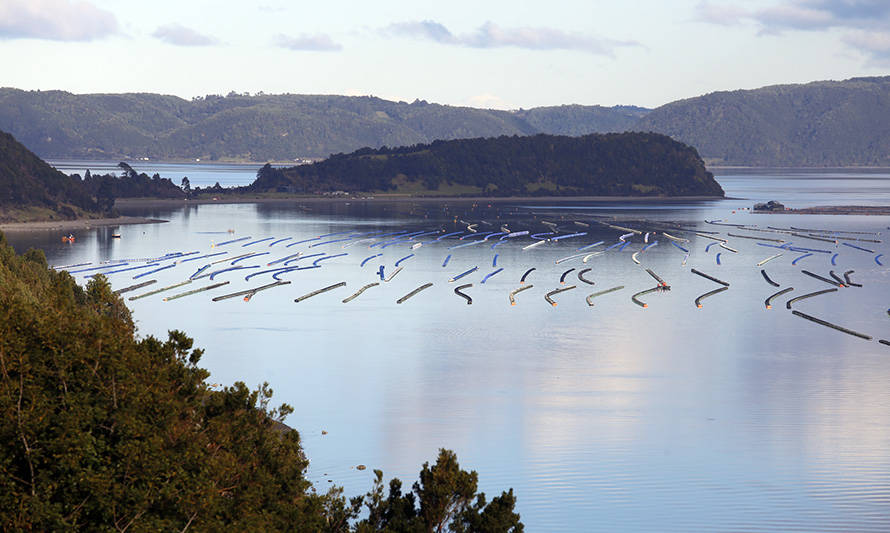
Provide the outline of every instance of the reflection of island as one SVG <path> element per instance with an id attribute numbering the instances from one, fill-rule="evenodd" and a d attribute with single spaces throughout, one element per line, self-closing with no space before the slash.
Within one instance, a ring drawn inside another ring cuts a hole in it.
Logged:
<path id="1" fill-rule="evenodd" d="M 756 205 L 752 213 L 785 214 L 809 214 L 832 215 L 867 215 L 890 216 L 890 206 L 819 206 L 795 209 L 788 208 L 773 210 L 766 209 L 764 210 L 756 209 Z"/>

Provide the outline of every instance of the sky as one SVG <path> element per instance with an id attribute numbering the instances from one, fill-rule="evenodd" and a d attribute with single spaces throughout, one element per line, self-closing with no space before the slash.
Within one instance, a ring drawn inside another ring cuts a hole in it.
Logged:
<path id="1" fill-rule="evenodd" d="M 507 109 L 567 104 L 632 105 L 650 107 L 719 90 L 750 89 L 768 85 L 890 74 L 890 0 L 623 0 L 551 0 L 539 3 L 520 0 L 379 1 L 303 0 L 0 0 L 0 86 L 32 90 L 64 90 L 76 93 L 154 92 L 187 98 L 228 92 L 369 95 L 410 102 L 416 99 L 452 105 Z"/>

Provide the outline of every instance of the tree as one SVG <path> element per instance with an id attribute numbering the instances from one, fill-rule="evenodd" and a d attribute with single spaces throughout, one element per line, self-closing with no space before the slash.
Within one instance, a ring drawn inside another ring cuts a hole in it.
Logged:
<path id="1" fill-rule="evenodd" d="M 97 192 L 96 197 L 97 206 L 99 210 L 105 213 L 111 213 L 115 202 L 115 198 L 112 184 L 110 180 L 104 180 L 100 185 Z"/>
<path id="2" fill-rule="evenodd" d="M 181 184 L 181 187 L 187 198 L 190 198 L 191 196 L 192 191 L 190 186 L 190 182 L 188 178 L 189 177 L 183 177 Z"/>

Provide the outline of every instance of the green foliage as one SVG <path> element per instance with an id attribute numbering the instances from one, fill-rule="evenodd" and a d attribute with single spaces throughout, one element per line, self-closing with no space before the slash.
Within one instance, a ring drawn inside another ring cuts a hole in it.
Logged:
<path id="1" fill-rule="evenodd" d="M 838 82 L 816 82 L 800 85 L 782 85 L 743 91 L 717 92 L 671 103 L 653 110 L 637 124 L 636 129 L 661 132 L 696 147 L 705 159 L 716 164 L 758 166 L 846 166 L 859 165 L 890 166 L 890 77 L 856 78 Z"/>
<path id="2" fill-rule="evenodd" d="M 48 269 L 43 252 L 33 249 L 18 257 L 0 232 L 0 528 L 4 531 L 185 531 L 259 531 L 362 532 L 456 531 L 501 532 L 522 531 L 511 490 L 486 505 L 484 494 L 476 495 L 476 474 L 461 471 L 453 453 L 443 449 L 435 466 L 425 465 L 414 494 L 401 495 L 399 480 L 391 481 L 389 498 L 383 498 L 382 472 L 367 499 L 368 519 L 355 523 L 366 498 L 345 499 L 339 487 L 318 495 L 304 476 L 308 464 L 297 432 L 282 424 L 291 406 L 270 407 L 272 391 L 266 383 L 254 390 L 239 382 L 216 392 L 205 383 L 209 372 L 197 366 L 203 353 L 184 332 L 170 331 L 166 340 L 137 337 L 130 312 L 102 275 L 81 288 L 69 274 Z"/>
<path id="3" fill-rule="evenodd" d="M 289 160 L 299 157 L 325 157 L 330 154 L 351 151 L 363 146 L 406 145 L 448 139 L 543 133 L 571 134 L 628 130 L 641 108 L 618 107 L 614 108 L 571 106 L 514 112 L 446 106 L 417 101 L 412 103 L 387 101 L 379 98 L 314 95 L 210 95 L 188 101 L 172 96 L 148 94 L 103 94 L 77 95 L 60 91 L 26 91 L 0 88 L 0 128 L 10 132 L 43 157 L 67 158 L 116 159 L 148 156 L 154 159 L 200 158 L 204 159 Z"/>
<path id="4" fill-rule="evenodd" d="M 493 196 L 561 195 L 650 196 L 710 195 L 722 196 L 723 192 L 694 149 L 660 134 L 624 133 L 574 137 L 543 135 L 454 140 L 394 148 L 364 148 L 349 154 L 337 154 L 322 162 L 277 170 L 267 165 L 260 170 L 254 183 L 245 190 L 249 192 L 270 192 L 318 193 L 338 190 L 353 191 L 389 191 L 406 180 L 420 184 L 432 193 L 455 185 L 469 187 Z"/>

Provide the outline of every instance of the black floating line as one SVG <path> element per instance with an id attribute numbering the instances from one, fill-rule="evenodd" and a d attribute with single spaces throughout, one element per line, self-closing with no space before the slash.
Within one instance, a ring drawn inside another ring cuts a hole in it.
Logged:
<path id="1" fill-rule="evenodd" d="M 537 269 L 534 267 L 533 267 L 529 269 L 521 276 L 520 283 L 525 283 L 527 276 L 533 271 Z"/>
<path id="2" fill-rule="evenodd" d="M 717 283 L 728 287 L 730 284 L 726 282 L 709 275 L 701 272 L 693 268 L 691 272 Z"/>
<path id="3" fill-rule="evenodd" d="M 878 342 L 885 345 L 890 346 L 890 341 L 882 339 L 881 338 Z"/>
<path id="4" fill-rule="evenodd" d="M 468 305 L 472 304 L 472 298 L 468 295 L 462 292 L 462 289 L 468 288 L 474 285 L 470 283 L 455 287 L 454 292 L 457 295 L 462 297 L 466 300 Z"/>
<path id="5" fill-rule="evenodd" d="M 577 288 L 573 285 L 567 287 L 556 289 L 547 293 L 545 296 L 545 300 L 553 306 L 555 307 L 558 303 L 552 299 L 552 295 L 553 296 L 562 292 L 568 291 Z"/>
<path id="6" fill-rule="evenodd" d="M 400 304 L 412 297 L 418 293 L 432 286 L 432 283 L 427 283 L 415 289 L 410 292 L 396 301 L 397 304 Z"/>
<path id="7" fill-rule="evenodd" d="M 633 302 L 641 307 L 645 308 L 649 305 L 641 301 L 638 298 L 647 294 L 657 291 L 662 288 L 658 286 L 656 287 L 635 293 L 631 298 Z"/>
<path id="8" fill-rule="evenodd" d="M 568 274 L 575 270 L 575 268 L 574 267 L 567 270 L 562 274 L 560 278 L 560 282 L 561 284 L 565 284 L 565 279 Z"/>
<path id="9" fill-rule="evenodd" d="M 830 277 L 836 281 L 840 286 L 844 286 L 846 282 L 842 279 L 832 270 L 830 270 L 829 273 Z"/>
<path id="10" fill-rule="evenodd" d="M 780 287 L 780 284 L 773 281 L 767 274 L 764 268 L 763 270 L 762 268 L 761 273 L 766 282 L 775 287 Z"/>
<path id="11" fill-rule="evenodd" d="M 346 286 L 346 282 L 341 282 L 311 292 L 299 297 L 294 300 L 295 303 L 298 303 L 309 298 L 328 291 L 341 287 Z"/>
<path id="12" fill-rule="evenodd" d="M 862 284 L 856 283 L 850 280 L 850 274 L 854 273 L 856 271 L 852 270 L 848 270 L 850 271 L 847 271 L 843 274 L 845 281 L 848 286 L 855 287 L 862 287 Z"/>
<path id="13" fill-rule="evenodd" d="M 831 288 L 802 295 L 795 298 L 789 299 L 786 303 L 786 308 L 791 309 L 792 303 L 805 299 L 812 297 L 837 291 L 837 288 Z"/>
<path id="14" fill-rule="evenodd" d="M 793 291 L 795 289 L 792 287 L 788 287 L 777 292 L 769 296 L 765 301 L 765 305 L 766 309 L 772 309 L 772 301 L 776 298 L 780 296 L 789 292 Z"/>
<path id="15" fill-rule="evenodd" d="M 793 309 L 792 314 L 830 328 L 867 340 L 872 340 L 871 336 L 851 330 L 815 317 L 808 315 Z"/>
<path id="16" fill-rule="evenodd" d="M 844 287 L 843 283 L 839 283 L 835 281 L 816 274 L 806 270 L 801 270 L 801 274 L 802 273 L 809 276 L 832 285 L 839 287 Z"/>
<path id="17" fill-rule="evenodd" d="M 695 303 L 698 308 L 702 308 L 703 307 L 701 303 L 702 300 L 709 297 L 729 289 L 729 287 L 723 286 L 708 292 L 701 295 L 695 299 Z"/>
<path id="18" fill-rule="evenodd" d="M 593 285 L 595 284 L 594 282 L 589 280 L 584 277 L 584 274 L 592 270 L 592 268 L 585 268 L 585 269 L 578 271 L 577 276 L 580 281 L 587 284 Z"/>

